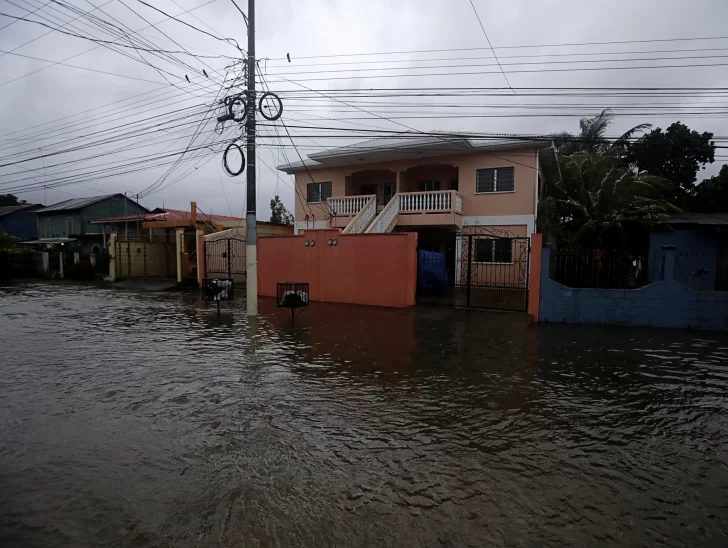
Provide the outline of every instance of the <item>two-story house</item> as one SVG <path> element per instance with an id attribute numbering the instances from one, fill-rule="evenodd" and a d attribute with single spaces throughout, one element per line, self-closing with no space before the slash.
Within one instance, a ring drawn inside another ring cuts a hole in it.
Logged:
<path id="1" fill-rule="evenodd" d="M 555 149 L 551 141 L 522 138 L 487 138 L 445 134 L 427 135 L 416 134 L 376 139 L 310 154 L 307 160 L 280 166 L 280 170 L 295 176 L 295 229 L 338 227 L 345 233 L 379 233 L 397 231 L 418 232 L 418 249 L 438 254 L 437 259 L 445 267 L 437 266 L 452 287 L 480 285 L 519 288 L 521 297 L 528 284 L 528 263 L 529 237 L 535 230 L 538 204 L 542 187 L 547 180 L 558 180 L 559 172 Z"/>
<path id="2" fill-rule="evenodd" d="M 37 217 L 39 243 L 71 243 L 80 245 L 84 252 L 98 251 L 104 247 L 108 236 L 99 225 L 93 223 L 96 219 L 146 213 L 150 211 L 120 193 L 86 198 L 79 198 L 71 199 L 45 207 L 36 211 Z"/>

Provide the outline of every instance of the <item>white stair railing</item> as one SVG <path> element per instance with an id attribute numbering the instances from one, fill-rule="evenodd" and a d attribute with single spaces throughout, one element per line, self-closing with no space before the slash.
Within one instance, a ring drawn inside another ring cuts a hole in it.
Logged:
<path id="1" fill-rule="evenodd" d="M 368 233 L 386 233 L 391 232 L 395 225 L 400 209 L 400 194 L 396 194 L 371 223 L 365 232 Z"/>
<path id="2" fill-rule="evenodd" d="M 359 196 L 329 197 L 327 201 L 331 211 L 335 212 L 337 216 L 345 216 L 358 214 L 372 196 L 370 195 L 363 195 Z"/>
<path id="3" fill-rule="evenodd" d="M 348 234 L 363 233 L 367 228 L 372 220 L 376 215 L 376 196 L 369 196 L 363 207 L 362 206 L 357 214 L 346 226 L 343 231 L 344 234 Z"/>

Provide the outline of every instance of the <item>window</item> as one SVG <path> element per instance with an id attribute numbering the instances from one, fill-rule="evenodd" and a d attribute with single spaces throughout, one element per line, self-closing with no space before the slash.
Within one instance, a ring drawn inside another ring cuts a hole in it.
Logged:
<path id="1" fill-rule="evenodd" d="M 499 192 L 503 192 L 514 191 L 514 167 L 505 167 L 503 168 L 494 168 L 477 170 L 476 175 L 476 193 Z"/>
<path id="2" fill-rule="evenodd" d="M 439 180 L 429 180 L 425 181 L 420 181 L 420 191 L 439 191 L 441 188 L 441 184 Z"/>
<path id="3" fill-rule="evenodd" d="M 475 262 L 482 263 L 512 263 L 512 255 L 513 241 L 509 238 L 499 238 L 497 239 L 478 239 L 475 241 L 476 245 L 475 252 Z"/>
<path id="4" fill-rule="evenodd" d="M 323 182 L 321 183 L 309 183 L 307 186 L 307 201 L 311 203 L 325 202 L 329 198 L 332 196 L 332 182 Z"/>

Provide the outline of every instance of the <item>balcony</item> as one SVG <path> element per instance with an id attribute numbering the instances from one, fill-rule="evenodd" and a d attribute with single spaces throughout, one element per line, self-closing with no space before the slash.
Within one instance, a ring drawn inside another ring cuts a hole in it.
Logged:
<path id="1" fill-rule="evenodd" d="M 462 213 L 463 197 L 456 191 L 451 190 L 447 191 L 432 191 L 397 193 L 378 215 L 371 222 L 366 229 L 366 233 L 378 233 L 391 232 L 395 226 L 448 226 L 458 228 L 462 227 Z"/>

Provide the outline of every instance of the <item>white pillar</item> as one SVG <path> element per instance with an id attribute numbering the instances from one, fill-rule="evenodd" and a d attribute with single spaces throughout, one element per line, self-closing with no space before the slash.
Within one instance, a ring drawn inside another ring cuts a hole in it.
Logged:
<path id="1" fill-rule="evenodd" d="M 60 278 L 63 279 L 64 277 L 64 255 L 62 251 L 59 251 L 59 268 Z"/>
<path id="2" fill-rule="evenodd" d="M 80 253 L 78 252 L 74 252 L 73 256 L 73 260 L 74 264 L 77 264 L 80 260 Z"/>
<path id="3" fill-rule="evenodd" d="M 200 248 L 200 240 L 203 235 L 203 231 L 198 229 L 196 232 L 196 257 L 197 273 L 198 285 L 202 286 L 202 266 L 204 259 L 203 255 Z"/>
<path id="4" fill-rule="evenodd" d="M 47 252 L 42 252 L 42 267 L 44 275 L 47 275 L 50 269 L 49 253 Z"/>
<path id="5" fill-rule="evenodd" d="M 183 245 L 184 237 L 183 239 L 184 229 L 180 228 L 176 228 L 176 241 L 177 263 L 177 282 L 181 283 L 183 278 L 182 273 L 182 259 L 184 250 L 183 249 Z"/>
<path id="6" fill-rule="evenodd" d="M 116 232 L 111 232 L 109 239 L 109 273 L 108 280 L 112 282 L 116 281 L 117 274 L 116 270 L 117 234 Z"/>

